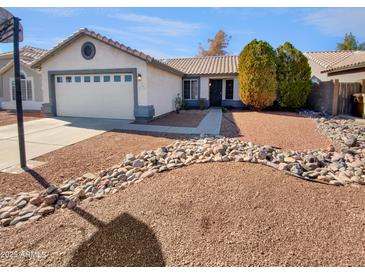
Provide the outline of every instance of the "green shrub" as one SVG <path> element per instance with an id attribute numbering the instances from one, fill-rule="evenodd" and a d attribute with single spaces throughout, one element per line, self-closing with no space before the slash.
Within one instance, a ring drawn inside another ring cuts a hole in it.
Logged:
<path id="1" fill-rule="evenodd" d="M 208 104 L 206 98 L 200 98 L 199 101 L 199 106 L 200 110 L 203 110 L 207 108 Z"/>
<path id="2" fill-rule="evenodd" d="M 289 108 L 299 108 L 304 106 L 311 91 L 311 83 L 310 79 L 311 75 L 311 69 L 306 58 L 302 52 L 296 49 L 293 45 L 287 42 L 277 49 L 277 70 L 278 92 L 278 102 L 280 107 Z"/>
<path id="3" fill-rule="evenodd" d="M 240 54 L 239 59 L 238 69 L 240 85 L 240 98 L 242 102 L 250 106 L 254 109 L 259 110 L 263 109 L 272 105 L 276 98 L 277 89 L 276 70 L 276 58 L 274 49 L 270 45 L 270 44 L 264 41 L 258 41 L 255 39 L 245 46 L 245 47 Z"/>

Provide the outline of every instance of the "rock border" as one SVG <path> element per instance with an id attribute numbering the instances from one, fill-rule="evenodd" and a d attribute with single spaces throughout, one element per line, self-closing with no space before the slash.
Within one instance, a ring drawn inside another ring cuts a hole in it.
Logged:
<path id="1" fill-rule="evenodd" d="M 365 145 L 364 130 L 354 126 L 353 121 L 321 117 L 316 119 L 318 128 L 332 139 L 340 144 L 343 152 L 336 152 L 332 146 L 328 150 L 318 149 L 300 152 L 294 151 L 284 151 L 267 145 L 263 146 L 243 141 L 237 138 L 230 138 L 221 136 L 194 138 L 187 140 L 179 140 L 167 146 L 161 147 L 155 150 L 143 151 L 136 155 L 128 153 L 120 164 L 104 170 L 96 174 L 88 173 L 78 178 L 69 180 L 59 187 L 51 186 L 44 191 L 40 192 L 35 191 L 27 193 L 23 192 L 14 196 L 0 197 L 0 227 L 15 226 L 38 220 L 43 216 L 53 213 L 57 209 L 73 209 L 82 201 L 90 201 L 96 199 L 101 199 L 107 195 L 112 194 L 133 184 L 138 183 L 155 174 L 194 164 L 214 162 L 227 162 L 231 161 L 240 162 L 259 163 L 285 172 L 291 175 L 307 180 L 337 186 L 356 186 L 365 185 L 364 165 L 365 161 L 364 155 Z"/>

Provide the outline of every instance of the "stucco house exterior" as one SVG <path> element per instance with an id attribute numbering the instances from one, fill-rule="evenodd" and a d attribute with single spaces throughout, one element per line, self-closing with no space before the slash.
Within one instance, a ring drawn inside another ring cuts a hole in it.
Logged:
<path id="1" fill-rule="evenodd" d="M 133 49 L 93 31 L 83 28 L 68 37 L 48 51 L 27 47 L 22 50 L 22 72 L 24 76 L 25 100 L 23 104 L 25 109 L 41 110 L 46 113 L 57 116 L 126 119 L 143 121 L 152 119 L 175 110 L 175 100 L 181 97 L 187 107 L 221 107 L 243 108 L 244 104 L 239 100 L 238 56 L 217 56 L 163 59 L 159 60 L 137 50 Z M 357 51 L 337 51 L 333 52 L 305 52 L 312 70 L 312 78 L 314 82 L 335 79 L 342 81 L 360 81 L 365 78 L 365 53 Z M 1 54 L 0 59 L 1 90 L 0 97 L 2 108 L 10 109 L 15 107 L 15 103 L 12 99 L 12 69 L 11 54 Z M 27 93 L 28 81 L 32 88 L 32 92 Z"/>
<path id="2" fill-rule="evenodd" d="M 31 63 L 44 54 L 46 50 L 41 49 L 28 46 L 25 46 L 20 49 L 20 60 L 21 82 L 23 105 L 24 110 L 33 111 L 31 110 L 39 111 L 44 102 L 42 94 L 41 83 L 41 73 L 37 70 L 30 67 Z M 0 109 L 9 110 L 15 110 L 15 87 L 14 80 L 13 57 L 13 52 L 8 52 L 0 54 Z"/>
<path id="3" fill-rule="evenodd" d="M 361 83 L 364 78 L 365 80 L 365 51 L 324 51 L 320 52 L 306 52 L 304 53 L 307 58 L 312 70 L 312 80 L 315 82 L 322 81 L 329 81 L 337 79 L 341 82 L 359 82 Z"/>
<path id="4" fill-rule="evenodd" d="M 238 97 L 237 64 L 237 56 L 224 56 L 159 60 L 88 29 L 81 29 L 61 42 L 33 63 L 31 67 L 41 71 L 42 85 L 42 96 L 46 102 L 41 109 L 53 115 L 66 116 L 145 120 L 151 119 L 175 110 L 175 99 L 180 95 L 188 107 L 199 107 L 199 100 L 204 99 L 203 103 L 207 106 L 225 106 L 242 107 Z"/>

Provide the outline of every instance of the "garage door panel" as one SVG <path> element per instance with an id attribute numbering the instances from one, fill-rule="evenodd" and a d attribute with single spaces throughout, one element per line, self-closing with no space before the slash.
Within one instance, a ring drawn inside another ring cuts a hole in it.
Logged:
<path id="1" fill-rule="evenodd" d="M 56 82 L 56 99 L 57 115 L 62 116 L 84 117 L 103 118 L 126 119 L 134 119 L 133 111 L 134 109 L 134 104 L 133 81 L 124 81 L 124 76 L 121 77 L 121 82 L 103 82 L 103 75 L 100 75 L 100 82 L 93 82 L 93 77 L 91 74 L 91 82 L 83 82 L 83 76 L 81 82 L 74 82 L 74 77 L 72 78 L 72 82 L 65 82 L 65 76 L 61 84 Z"/>

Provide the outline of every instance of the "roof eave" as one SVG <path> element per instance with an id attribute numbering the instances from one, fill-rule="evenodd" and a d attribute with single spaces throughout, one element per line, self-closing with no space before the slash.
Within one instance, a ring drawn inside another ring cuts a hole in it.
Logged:
<path id="1" fill-rule="evenodd" d="M 330 73 L 346 71 L 360 68 L 365 68 L 365 62 L 363 62 L 358 64 L 346 66 L 342 67 L 329 69 L 327 70 L 321 71 L 321 73 Z"/>

